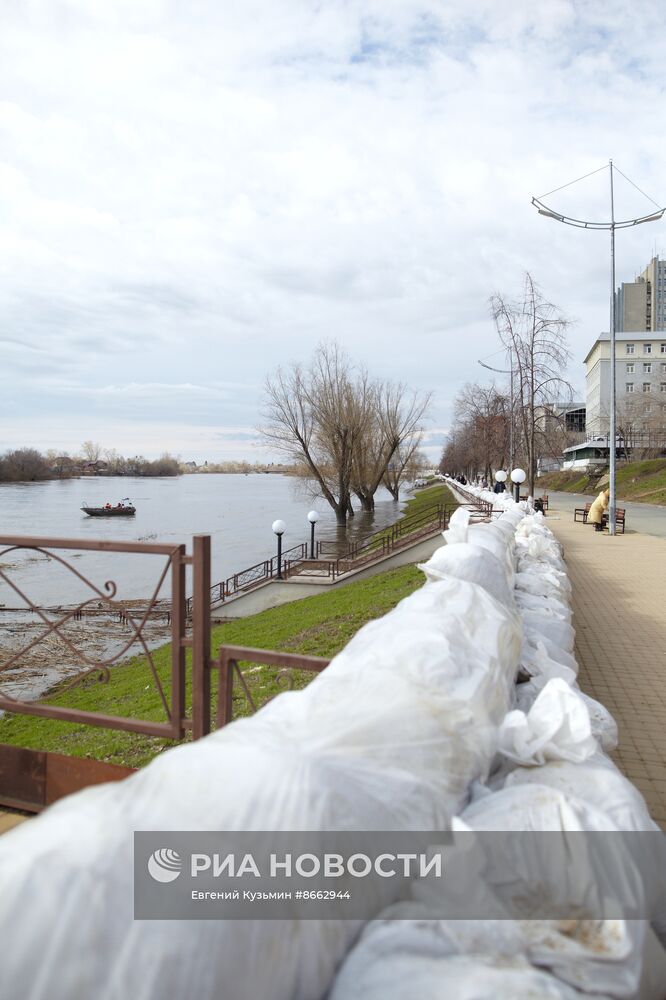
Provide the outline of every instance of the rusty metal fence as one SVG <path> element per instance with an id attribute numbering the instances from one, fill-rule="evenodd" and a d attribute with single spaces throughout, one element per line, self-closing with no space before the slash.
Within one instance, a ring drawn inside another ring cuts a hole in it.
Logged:
<path id="1" fill-rule="evenodd" d="M 174 545 L 9 536 L 0 536 L 0 579 L 23 608 L 31 612 L 43 628 L 36 636 L 8 653 L 0 652 L 0 710 L 69 722 L 81 723 L 179 740 L 189 731 L 197 728 L 196 715 L 202 691 L 193 683 L 193 716 L 187 717 L 185 701 L 186 679 L 186 651 L 191 650 L 192 677 L 206 672 L 210 642 L 210 535 L 193 538 L 192 553 L 187 555 L 185 544 Z M 11 696 L 2 690 L 2 682 L 35 650 L 52 638 L 58 639 L 65 656 L 81 669 L 58 688 L 60 694 L 92 677 L 103 683 L 109 680 L 111 667 L 125 658 L 134 646 L 144 655 L 164 714 L 164 721 L 110 715 Z M 112 580 L 96 582 L 80 571 L 72 562 L 72 554 L 87 551 L 137 554 L 162 558 L 151 596 L 134 614 L 120 598 L 118 584 Z M 41 555 L 60 567 L 77 582 L 86 595 L 73 605 L 47 610 L 34 601 L 2 563 L 3 557 L 26 551 Z M 104 656 L 93 656 L 73 638 L 67 627 L 70 622 L 79 620 L 86 611 L 93 608 L 97 612 L 106 610 L 130 629 L 130 639 L 118 643 L 118 648 Z M 161 591 L 167 581 L 170 588 L 169 636 L 171 644 L 170 678 L 166 684 L 156 668 L 152 651 L 145 635 L 146 624 L 162 602 Z M 191 603 L 191 635 L 187 630 L 186 597 L 186 567 L 191 567 L 193 595 Z"/>
<path id="2" fill-rule="evenodd" d="M 135 733 L 172 740 L 197 739 L 210 733 L 214 703 L 217 728 L 232 721 L 234 683 L 245 699 L 246 710 L 257 711 L 258 701 L 239 664 L 244 661 L 280 668 L 275 678 L 278 687 L 291 683 L 295 670 L 318 674 L 329 662 L 323 658 L 225 645 L 211 658 L 211 604 L 278 575 L 276 558 L 260 563 L 211 588 L 211 543 L 209 535 L 194 536 L 189 555 L 184 544 L 175 545 L 14 536 L 0 536 L 0 581 L 11 592 L 13 600 L 38 621 L 38 633 L 13 649 L 0 648 L 0 711 Z M 32 652 L 55 638 L 64 652 L 80 669 L 56 687 L 59 697 L 90 678 L 108 684 L 112 667 L 125 660 L 133 647 L 142 653 L 163 715 L 162 720 L 114 715 L 12 694 L 7 691 L 8 677 Z M 129 769 L 99 762 L 0 744 L 0 803 L 36 811 L 63 794 L 88 784 L 125 777 Z M 344 554 L 326 560 L 326 543 L 320 543 L 316 560 L 308 560 L 306 543 L 285 552 L 281 575 L 288 577 L 320 564 L 332 579 L 446 527 L 453 509 L 439 505 L 403 520 L 360 543 L 352 543 Z M 122 601 L 116 581 L 90 579 L 71 560 L 84 552 L 127 553 L 161 558 L 151 596 L 142 603 Z M 85 596 L 71 605 L 44 608 L 27 593 L 27 587 L 14 579 L 6 558 L 20 552 L 45 557 L 75 582 Z M 68 626 L 88 616 L 106 613 L 131 633 L 112 650 L 95 657 L 85 646 L 85 636 L 74 636 Z M 169 671 L 159 673 L 145 626 L 157 613 L 167 619 L 170 648 Z M 475 500 L 472 505 L 477 515 L 487 517 L 489 510 Z M 191 574 L 192 597 L 186 597 L 187 571 Z M 191 691 L 191 707 L 186 702 L 186 691 Z M 168 599 L 162 596 L 162 588 L 169 590 Z M 217 671 L 216 690 L 211 680 Z"/>

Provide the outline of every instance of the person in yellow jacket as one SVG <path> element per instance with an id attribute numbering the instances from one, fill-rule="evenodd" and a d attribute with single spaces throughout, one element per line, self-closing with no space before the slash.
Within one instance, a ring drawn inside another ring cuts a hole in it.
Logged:
<path id="1" fill-rule="evenodd" d="M 606 489 L 601 491 L 596 499 L 591 505 L 588 516 L 588 523 L 593 523 L 595 527 L 595 531 L 603 531 L 603 516 L 608 507 L 610 490 Z"/>

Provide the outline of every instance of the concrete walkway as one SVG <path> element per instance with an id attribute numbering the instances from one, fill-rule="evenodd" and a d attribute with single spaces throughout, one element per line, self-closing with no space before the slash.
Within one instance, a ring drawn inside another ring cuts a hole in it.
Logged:
<path id="1" fill-rule="evenodd" d="M 666 830 L 666 539 L 633 531 L 610 538 L 606 532 L 596 533 L 592 526 L 573 522 L 573 513 L 553 503 L 546 521 L 562 545 L 573 588 L 574 625 L 576 630 L 576 655 L 580 668 L 579 682 L 582 689 L 604 704 L 616 719 L 619 727 L 619 748 L 612 755 L 619 767 L 643 793 L 654 820 Z"/>

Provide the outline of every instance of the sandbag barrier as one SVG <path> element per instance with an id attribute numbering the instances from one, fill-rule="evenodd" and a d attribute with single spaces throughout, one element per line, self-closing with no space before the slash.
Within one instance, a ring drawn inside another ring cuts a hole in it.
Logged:
<path id="1" fill-rule="evenodd" d="M 524 629 L 514 706 L 500 726 L 498 751 L 488 780 L 474 784 L 470 803 L 451 824 L 464 852 L 471 838 L 483 843 L 478 881 L 447 885 L 448 907 L 457 918 L 455 891 L 472 912 L 486 914 L 484 919 L 440 919 L 441 899 L 433 899 L 431 888 L 415 886 L 412 901 L 391 907 L 367 926 L 337 975 L 330 1000 L 397 1000 L 407 996 L 514 999 L 520 997 L 602 997 L 662 1000 L 666 994 L 666 895 L 664 887 L 664 836 L 651 819 L 642 795 L 606 755 L 618 745 L 617 723 L 603 706 L 578 688 L 570 603 L 571 589 L 560 547 L 541 514 L 503 494 L 498 504 L 504 511 L 496 525 L 514 522 L 516 557 L 513 595 Z M 458 565 L 472 565 L 463 552 L 470 547 L 462 516 L 451 521 L 446 548 L 438 550 L 423 568 L 430 580 Z M 592 835 L 587 864 L 576 872 L 566 870 L 580 858 L 553 858 L 553 840 L 546 836 L 528 839 L 525 830 Z M 602 905 L 618 891 L 651 920 L 582 919 L 587 905 Z M 549 895 L 567 911 L 565 919 L 515 919 L 515 903 Z M 507 594 L 493 583 L 495 598 L 506 602 Z M 450 856 L 453 873 L 457 870 L 455 850 Z"/>
<path id="2" fill-rule="evenodd" d="M 568 581 L 544 526 L 509 498 L 502 498 L 503 514 L 490 524 L 469 525 L 469 511 L 457 511 L 445 535 L 447 542 L 423 567 L 428 582 L 383 618 L 368 624 L 305 690 L 280 695 L 251 718 L 240 720 L 205 738 L 161 754 L 150 765 L 122 783 L 91 788 L 63 800 L 0 840 L 0 929 L 4 946 L 0 974 L 0 995 L 7 1000 L 75 1000 L 79 998 L 166 1000 L 192 996 L 230 1000 L 315 1000 L 330 993 L 335 1000 L 357 996 L 390 998 L 433 995 L 433 974 L 438 996 L 579 996 L 579 990 L 538 957 L 548 952 L 548 939 L 528 948 L 524 930 L 504 921 L 459 923 L 457 939 L 446 922 L 426 918 L 420 901 L 419 922 L 351 921 L 133 921 L 132 836 L 135 830 L 467 830 L 483 826 L 482 806 L 508 793 L 527 803 L 530 781 L 519 782 L 515 756 L 527 767 L 525 752 L 547 761 L 570 729 L 545 733 L 539 727 L 550 679 L 560 679 L 576 699 L 574 657 L 555 648 L 558 640 L 569 642 Z M 598 736 L 577 730 L 568 750 L 595 750 L 576 767 L 597 765 Z M 392 934 L 407 927 L 415 936 L 384 951 L 372 944 L 387 925 Z M 433 971 L 421 933 L 426 924 L 446 949 L 437 953 Z M 544 622 L 534 617 L 547 606 L 555 612 L 549 637 L 538 638 Z M 378 889 L 373 912 L 381 914 L 394 900 Z M 595 724 L 612 744 L 608 720 L 602 713 Z M 519 669 L 533 678 L 516 688 Z M 614 815 L 621 816 L 624 801 L 618 793 Z M 635 952 L 646 928 L 629 942 Z M 399 966 L 404 958 L 410 969 L 407 981 Z M 530 574 L 530 559 L 539 561 L 538 572 Z M 479 994 L 480 975 L 491 985 Z M 565 689 L 555 691 L 566 709 Z M 603 760 L 604 773 L 616 776 Z"/>

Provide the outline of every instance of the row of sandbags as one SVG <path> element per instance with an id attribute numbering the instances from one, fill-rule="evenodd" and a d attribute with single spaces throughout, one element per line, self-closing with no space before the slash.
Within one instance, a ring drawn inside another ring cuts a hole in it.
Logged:
<path id="1" fill-rule="evenodd" d="M 472 1000 L 586 996 L 661 1000 L 666 994 L 666 897 L 663 835 L 650 818 L 642 796 L 604 753 L 617 745 L 617 725 L 603 706 L 584 695 L 577 686 L 570 604 L 570 586 L 560 548 L 540 514 L 523 516 L 524 507 L 503 495 L 495 528 L 510 524 L 515 532 L 514 600 L 523 623 L 523 642 L 513 707 L 500 728 L 499 751 L 489 780 L 475 784 L 471 803 L 452 822 L 456 840 L 444 865 L 449 876 L 441 886 L 415 882 L 411 901 L 390 907 L 369 925 L 339 972 L 330 1000 L 402 1000 L 412 996 Z M 467 517 L 461 510 L 451 521 L 447 548 L 439 550 L 423 568 L 431 580 L 462 564 L 472 565 L 475 528 L 466 530 Z M 497 589 L 498 567 L 491 561 L 487 578 L 479 564 L 474 583 L 504 602 L 508 596 Z"/>
<path id="2" fill-rule="evenodd" d="M 126 1000 L 177 1000 L 190 996 L 230 1000 L 315 1000 L 328 992 L 336 971 L 363 926 L 357 922 L 341 920 L 219 921 L 133 920 L 133 833 L 137 830 L 446 830 L 469 801 L 472 783 L 486 781 L 497 749 L 499 728 L 511 705 L 523 633 L 513 597 L 515 528 L 517 522 L 473 527 L 471 543 L 449 549 L 467 550 L 467 558 L 448 565 L 446 547 L 441 562 L 431 564 L 430 581 L 383 618 L 366 625 L 320 675 L 303 691 L 284 693 L 251 718 L 238 721 L 205 739 L 165 752 L 129 780 L 86 790 L 63 800 L 0 840 L 0 934 L 3 944 L 0 991 L 3 1000 Z M 378 913 L 393 901 L 392 887 L 378 884 L 372 912 Z M 484 576 L 490 586 L 479 586 L 477 576 Z"/>

